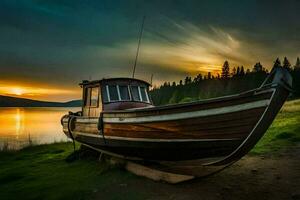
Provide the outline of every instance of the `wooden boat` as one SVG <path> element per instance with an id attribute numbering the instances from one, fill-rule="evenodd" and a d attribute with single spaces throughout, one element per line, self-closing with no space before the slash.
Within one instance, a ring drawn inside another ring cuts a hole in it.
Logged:
<path id="1" fill-rule="evenodd" d="M 63 116 L 61 121 L 64 133 L 69 137 L 87 146 L 98 150 L 106 154 L 131 160 L 142 160 L 162 163 L 173 162 L 181 162 L 197 160 L 202 160 L 201 165 L 206 166 L 213 166 L 228 165 L 239 159 L 250 151 L 267 130 L 287 98 L 291 90 L 292 79 L 288 71 L 283 68 L 274 68 L 267 78 L 259 88 L 239 94 L 206 100 L 165 106 L 153 106 L 149 93 L 149 83 L 141 80 L 129 78 L 116 78 L 91 81 L 83 81 L 80 85 L 83 89 L 83 102 L 82 111 Z"/>

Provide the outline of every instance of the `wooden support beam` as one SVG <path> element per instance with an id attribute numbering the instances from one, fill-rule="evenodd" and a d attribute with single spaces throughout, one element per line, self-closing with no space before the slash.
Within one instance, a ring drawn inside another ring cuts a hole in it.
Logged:
<path id="1" fill-rule="evenodd" d="M 161 181 L 173 184 L 175 184 L 193 179 L 195 178 L 194 176 L 177 174 L 173 173 L 166 172 L 155 169 L 139 164 L 129 161 L 127 161 L 125 165 L 125 168 L 130 172 L 136 175 L 145 177 L 151 179 L 155 181 Z"/>

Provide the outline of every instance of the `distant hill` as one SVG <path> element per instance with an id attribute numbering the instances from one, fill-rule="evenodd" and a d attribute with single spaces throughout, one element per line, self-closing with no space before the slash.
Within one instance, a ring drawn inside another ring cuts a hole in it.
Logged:
<path id="1" fill-rule="evenodd" d="M 75 100 L 67 102 L 62 103 L 60 102 L 53 102 L 41 101 L 29 99 L 13 97 L 6 96 L 0 95 L 0 107 L 80 107 L 82 103 L 82 101 L 80 100 Z"/>

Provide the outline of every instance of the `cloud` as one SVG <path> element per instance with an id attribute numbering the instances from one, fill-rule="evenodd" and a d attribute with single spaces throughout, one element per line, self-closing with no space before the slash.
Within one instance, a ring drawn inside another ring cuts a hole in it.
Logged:
<path id="1" fill-rule="evenodd" d="M 22 85 L 47 88 L 62 87 L 67 90 L 72 89 L 77 90 L 77 83 L 84 79 L 100 79 L 104 77 L 131 76 L 136 50 L 138 35 L 143 15 L 146 15 L 145 33 L 143 38 L 137 70 L 137 77 L 148 80 L 152 73 L 157 84 L 163 81 L 177 81 L 188 75 L 211 72 L 218 73 L 224 61 L 228 60 L 232 66 L 241 65 L 250 68 L 259 60 L 265 67 L 270 68 L 276 57 L 288 56 L 291 62 L 299 56 L 300 42 L 299 33 L 300 27 L 298 9 L 300 5 L 300 1 L 246 1 L 242 3 L 232 0 L 228 1 L 166 0 L 141 1 L 135 0 L 126 1 L 92 0 L 85 1 L 79 0 L 70 1 L 66 0 L 21 0 L 17 1 L 3 0 L 0 4 L 0 83 L 10 84 L 17 83 Z M 65 94 L 65 98 L 70 98 L 69 94 Z"/>
<path id="2" fill-rule="evenodd" d="M 180 71 L 185 72 L 188 74 L 195 74 L 201 72 L 206 73 L 210 71 L 216 73 L 220 71 L 221 66 L 226 59 L 230 60 L 233 64 L 237 65 L 243 62 L 248 64 L 252 62 L 249 55 L 249 50 L 245 49 L 241 44 L 247 43 L 245 42 L 223 29 L 211 26 L 208 29 L 200 27 L 188 22 L 182 22 L 180 23 L 172 21 L 173 27 L 157 35 L 153 31 L 146 32 L 145 36 L 142 41 L 142 45 L 140 51 L 139 65 L 142 67 L 144 66 L 150 66 L 158 71 L 163 68 L 168 69 L 171 71 Z M 125 62 L 133 58 L 137 47 L 137 41 L 130 40 L 112 48 L 103 47 L 98 49 L 97 52 L 110 60 L 124 61 Z M 153 34 L 157 37 L 153 39 Z"/>

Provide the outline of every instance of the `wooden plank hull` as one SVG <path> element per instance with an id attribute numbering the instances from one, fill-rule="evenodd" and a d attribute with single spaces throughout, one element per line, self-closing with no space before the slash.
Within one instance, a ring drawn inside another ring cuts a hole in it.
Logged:
<path id="1" fill-rule="evenodd" d="M 168 141 L 152 142 L 125 140 L 107 139 L 99 138 L 92 137 L 86 134 L 76 134 L 76 140 L 80 142 L 101 150 L 105 152 L 110 152 L 115 156 L 133 160 L 165 161 L 191 160 L 196 159 L 200 159 L 210 157 L 220 157 L 228 155 L 231 152 L 241 143 L 241 140 L 236 139 L 230 140 L 208 140 L 186 141 L 177 141 L 170 142 Z"/>
<path id="2" fill-rule="evenodd" d="M 112 155 L 134 160 L 136 159 L 161 162 L 168 161 L 183 161 L 203 159 L 209 159 L 209 161 L 203 163 L 203 165 L 227 165 L 239 159 L 252 149 L 268 128 L 279 111 L 289 94 L 289 90 L 282 84 L 271 84 L 255 90 L 236 95 L 204 101 L 165 106 L 131 110 L 103 112 L 101 118 L 90 118 L 78 116 L 66 116 L 62 119 L 63 129 L 67 135 L 82 143 L 91 147 Z"/>

